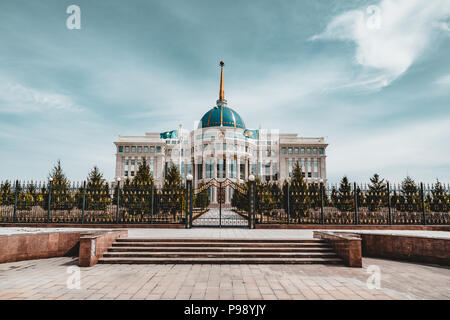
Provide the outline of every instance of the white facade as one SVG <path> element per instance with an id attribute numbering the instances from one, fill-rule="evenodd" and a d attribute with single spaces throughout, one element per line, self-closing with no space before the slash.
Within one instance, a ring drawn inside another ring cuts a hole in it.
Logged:
<path id="1" fill-rule="evenodd" d="M 222 116 L 227 112 L 232 112 L 232 118 L 239 117 L 237 113 L 226 106 L 226 101 L 223 97 L 223 72 L 221 78 L 221 94 L 217 103 L 217 107 L 211 109 L 208 120 L 209 125 L 212 112 L 220 112 L 220 125 L 206 126 L 200 125 L 199 129 L 188 131 L 179 128 L 176 132 L 176 138 L 162 139 L 160 133 L 147 133 L 143 136 L 120 136 L 116 142 L 116 169 L 115 176 L 122 179 L 133 178 L 141 162 L 145 157 L 156 184 L 159 188 L 164 184 L 165 169 L 172 163 L 177 166 L 183 179 L 189 174 L 193 175 L 194 189 L 202 182 L 206 182 L 214 178 L 219 180 L 227 178 L 238 183 L 244 182 L 251 173 L 263 181 L 282 183 L 289 177 L 296 162 L 301 165 L 304 176 L 308 182 L 326 182 L 326 144 L 323 137 L 315 138 L 309 138 L 301 137 L 296 134 L 283 134 L 275 130 L 258 129 L 257 136 L 249 137 L 243 124 L 240 128 Z M 225 202 L 229 203 L 231 199 L 231 190 L 227 188 L 225 194 Z M 213 203 L 218 200 L 216 192 L 212 190 L 211 199 Z"/>

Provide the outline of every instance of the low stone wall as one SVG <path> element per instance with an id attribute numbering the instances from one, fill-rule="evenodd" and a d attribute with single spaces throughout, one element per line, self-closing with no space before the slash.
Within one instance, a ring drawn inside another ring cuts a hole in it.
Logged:
<path id="1" fill-rule="evenodd" d="M 78 231 L 60 231 L 39 233 L 4 235 L 0 235 L 0 263 L 13 262 L 25 260 L 40 259 L 67 256 L 74 256 L 79 255 L 79 262 L 86 266 L 90 266 L 96 263 L 99 258 L 116 238 L 127 237 L 129 231 L 123 230 L 87 231 L 80 230 Z M 91 251 L 93 247 L 95 250 Z"/>
<path id="2" fill-rule="evenodd" d="M 313 236 L 314 238 L 326 240 L 331 244 L 334 249 L 336 253 L 344 262 L 346 266 L 353 267 L 362 267 L 361 238 L 354 234 L 336 233 L 328 231 L 314 231 Z"/>
<path id="3" fill-rule="evenodd" d="M 78 231 L 79 232 L 52 232 L 44 233 L 22 234 L 8 235 L 0 236 L 0 263 L 11 262 L 26 260 L 47 258 L 64 256 L 69 255 L 76 255 L 78 250 L 80 236 L 82 232 Z"/>
<path id="4" fill-rule="evenodd" d="M 44 228 L 93 228 L 106 229 L 143 228 L 166 228 L 185 229 L 185 222 L 178 224 L 145 224 L 141 223 L 129 224 L 91 224 L 87 223 L 83 224 L 67 223 L 0 223 L 0 227 L 21 227 Z"/>
<path id="5" fill-rule="evenodd" d="M 95 265 L 102 256 L 117 238 L 128 238 L 128 230 L 119 230 L 117 231 L 113 231 L 97 233 L 85 234 L 80 237 L 79 262 L 79 266 L 84 267 L 89 267 Z"/>
<path id="6" fill-rule="evenodd" d="M 337 225 L 330 224 L 326 225 L 318 224 L 257 224 L 255 229 L 329 229 L 336 230 L 340 229 L 349 230 L 411 230 L 434 231 L 450 231 L 450 225 L 347 225 L 343 224 Z"/>
<path id="7" fill-rule="evenodd" d="M 450 239 L 434 237 L 406 236 L 401 235 L 373 234 L 361 233 L 360 235 L 362 239 L 362 250 L 363 256 L 395 259 L 419 262 L 434 263 L 441 265 L 450 265 Z"/>

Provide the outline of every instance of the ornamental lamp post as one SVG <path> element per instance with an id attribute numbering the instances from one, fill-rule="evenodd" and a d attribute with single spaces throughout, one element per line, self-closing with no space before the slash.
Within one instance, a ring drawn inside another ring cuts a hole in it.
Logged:
<path id="1" fill-rule="evenodd" d="M 191 227 L 192 225 L 192 220 L 193 194 L 192 183 L 193 179 L 193 175 L 189 173 L 186 177 L 186 198 L 185 219 L 185 227 L 186 229 Z"/>
<path id="2" fill-rule="evenodd" d="M 253 228 L 255 228 L 255 212 L 254 214 L 255 208 L 255 177 L 252 173 L 249 176 L 249 228 L 252 228 L 252 224 L 253 224 Z"/>

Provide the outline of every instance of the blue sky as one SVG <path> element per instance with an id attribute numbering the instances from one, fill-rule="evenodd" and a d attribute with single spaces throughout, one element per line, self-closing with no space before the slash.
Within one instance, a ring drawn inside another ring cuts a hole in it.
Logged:
<path id="1" fill-rule="evenodd" d="M 60 158 L 69 179 L 83 180 L 93 165 L 98 165 L 108 180 L 114 176 L 115 149 L 113 143 L 119 135 L 141 135 L 149 131 L 160 132 L 177 128 L 178 124 L 190 129 L 216 101 L 218 93 L 219 61 L 225 60 L 225 94 L 230 106 L 239 112 L 248 128 L 266 127 L 313 137 L 324 136 L 329 144 L 327 163 L 328 179 L 334 182 L 346 174 L 351 180 L 366 181 L 375 171 L 393 181 L 399 181 L 408 174 L 417 180 L 432 182 L 437 178 L 445 182 L 450 182 L 450 0 L 314 1 L 287 0 L 283 1 L 230 1 L 198 0 L 182 1 L 46 0 L 36 1 L 2 0 L 0 8 L 0 179 L 45 179 L 53 164 Z M 73 3 L 81 8 L 81 30 L 68 30 L 66 8 Z"/>

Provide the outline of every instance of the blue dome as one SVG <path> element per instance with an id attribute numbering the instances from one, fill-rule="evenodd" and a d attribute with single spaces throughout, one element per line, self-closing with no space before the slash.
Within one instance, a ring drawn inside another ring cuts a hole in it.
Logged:
<path id="1" fill-rule="evenodd" d="M 203 128 L 221 126 L 240 128 L 245 129 L 245 125 L 239 114 L 231 108 L 224 106 L 215 106 L 204 115 L 201 119 L 198 128 Z"/>

